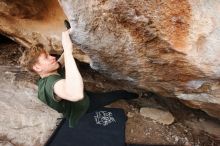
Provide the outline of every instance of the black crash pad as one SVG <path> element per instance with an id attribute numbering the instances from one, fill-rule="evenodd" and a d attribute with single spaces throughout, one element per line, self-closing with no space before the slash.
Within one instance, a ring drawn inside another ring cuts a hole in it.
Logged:
<path id="1" fill-rule="evenodd" d="M 60 123 L 55 131 L 45 145 L 46 146 L 125 146 L 125 127 L 126 117 L 124 112 L 122 109 L 114 108 L 101 108 L 99 109 L 94 111 L 86 114 L 80 119 L 76 127 L 72 128 L 69 128 L 67 119 L 63 119 Z"/>

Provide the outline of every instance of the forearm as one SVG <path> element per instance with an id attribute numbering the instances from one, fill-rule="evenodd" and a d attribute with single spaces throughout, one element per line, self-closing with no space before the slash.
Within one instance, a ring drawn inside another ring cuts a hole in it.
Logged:
<path id="1" fill-rule="evenodd" d="M 61 98 L 64 99 L 71 101 L 78 101 L 84 98 L 84 89 L 83 80 L 80 73 L 78 69 L 72 53 L 73 52 L 73 48 L 71 40 L 70 41 L 69 31 L 64 31 L 66 32 L 62 32 L 62 43 L 64 51 L 64 57 L 65 71 L 65 75 L 66 73 L 65 79 L 62 79 L 56 82 L 54 86 L 54 93 Z M 62 60 L 61 58 L 58 60 Z"/>

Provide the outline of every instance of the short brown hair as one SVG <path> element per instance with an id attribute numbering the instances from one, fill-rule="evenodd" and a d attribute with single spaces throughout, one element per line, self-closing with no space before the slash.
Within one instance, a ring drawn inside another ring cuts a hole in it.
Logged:
<path id="1" fill-rule="evenodd" d="M 44 45 L 40 43 L 39 43 L 37 44 L 36 44 L 30 47 L 30 49 L 26 49 L 23 54 L 20 60 L 21 65 L 27 69 L 29 71 L 33 73 L 35 73 L 35 70 L 34 72 L 33 67 L 38 61 L 38 57 L 41 55 L 39 54 L 46 53 L 46 50 L 44 49 Z"/>

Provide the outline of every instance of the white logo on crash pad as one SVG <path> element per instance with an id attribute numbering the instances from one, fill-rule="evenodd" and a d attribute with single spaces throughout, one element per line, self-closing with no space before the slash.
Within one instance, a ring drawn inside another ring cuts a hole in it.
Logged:
<path id="1" fill-rule="evenodd" d="M 97 114 L 94 116 L 96 123 L 96 124 L 106 126 L 112 123 L 112 122 L 116 122 L 111 112 L 104 111 L 100 111 L 95 113 Z"/>

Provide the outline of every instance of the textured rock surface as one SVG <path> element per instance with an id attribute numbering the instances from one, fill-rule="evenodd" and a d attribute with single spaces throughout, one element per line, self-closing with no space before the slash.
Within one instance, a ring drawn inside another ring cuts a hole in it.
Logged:
<path id="1" fill-rule="evenodd" d="M 53 1 L 47 0 L 41 1 L 33 0 L 29 1 L 21 0 L 17 1 L 9 0 L 1 0 L 0 5 L 0 33 L 8 37 L 22 45 L 28 48 L 32 45 L 39 42 L 44 44 L 47 50 L 53 53 L 60 53 L 62 49 L 61 48 L 61 41 L 60 43 L 61 36 L 61 32 L 65 30 L 63 22 L 66 18 L 57 0 Z M 83 52 L 79 50 L 75 50 L 74 54 L 76 58 L 85 62 L 89 62 L 89 58 Z"/>
<path id="2" fill-rule="evenodd" d="M 51 134 L 56 124 L 56 119 L 61 116 L 56 112 L 50 109 L 36 98 L 37 94 L 37 89 L 36 85 L 26 82 L 16 81 L 16 74 L 17 72 L 21 73 L 22 69 L 17 66 L 2 66 L 1 64 L 0 69 L 1 76 L 0 77 L 1 82 L 0 85 L 0 111 L 2 112 L 0 116 L 0 145 L 7 146 L 7 145 L 32 146 L 38 146 L 43 145 Z"/>
<path id="3" fill-rule="evenodd" d="M 43 43 L 47 46 L 51 45 L 53 47 L 60 47 L 60 32 L 64 29 L 63 24 L 64 15 L 62 11 L 59 6 L 57 1 L 52 1 L 46 0 L 42 2 L 40 1 L 29 1 L 21 0 L 17 1 L 7 0 L 2 0 L 0 3 L 0 32 L 5 35 L 11 38 L 24 46 L 29 47 L 31 44 L 39 42 Z"/>
<path id="4" fill-rule="evenodd" d="M 148 1 L 142 0 L 138 1 L 132 0 L 99 0 L 95 1 L 91 0 L 82 1 L 66 0 L 60 0 L 63 8 L 70 22 L 73 29 L 71 33 L 72 40 L 81 45 L 84 52 L 89 55 L 92 60 L 90 66 L 113 79 L 131 84 L 139 88 L 157 93 L 163 96 L 172 97 L 177 97 L 193 107 L 202 109 L 211 115 L 220 118 L 220 86 L 219 82 L 220 74 L 220 61 L 219 57 L 220 53 L 220 28 L 220 19 L 219 12 L 220 2 L 217 0 L 209 1 L 205 0 L 197 1 L 189 1 L 185 0 L 177 1 L 170 1 L 166 0 L 158 1 Z"/>
<path id="5" fill-rule="evenodd" d="M 154 92 L 167 97 L 177 97 L 189 106 L 202 109 L 212 116 L 220 118 L 220 86 L 219 82 L 220 74 L 220 61 L 218 57 L 220 53 L 219 45 L 220 47 L 219 33 L 220 19 L 219 12 L 220 2 L 217 0 L 207 1 L 209 0 L 191 1 L 184 0 L 178 1 L 170 1 L 166 0 L 158 1 L 132 0 L 128 1 L 124 0 L 99 0 L 95 1 L 89 0 L 83 1 L 65 0 L 61 0 L 62 7 L 71 23 L 73 29 L 71 35 L 72 39 L 77 45 L 81 46 L 81 50 L 85 53 L 92 59 L 90 63 L 92 67 L 110 78 L 128 85 L 141 89 Z M 57 1 L 52 1 L 46 0 L 42 2 L 21 0 L 17 1 L 7 0 L 0 1 L 0 33 L 27 47 L 34 43 L 39 42 L 44 43 L 48 50 L 60 50 L 60 34 L 64 29 L 63 22 L 65 16 Z M 76 56 L 81 60 L 88 62 L 89 59 L 78 50 Z"/>

